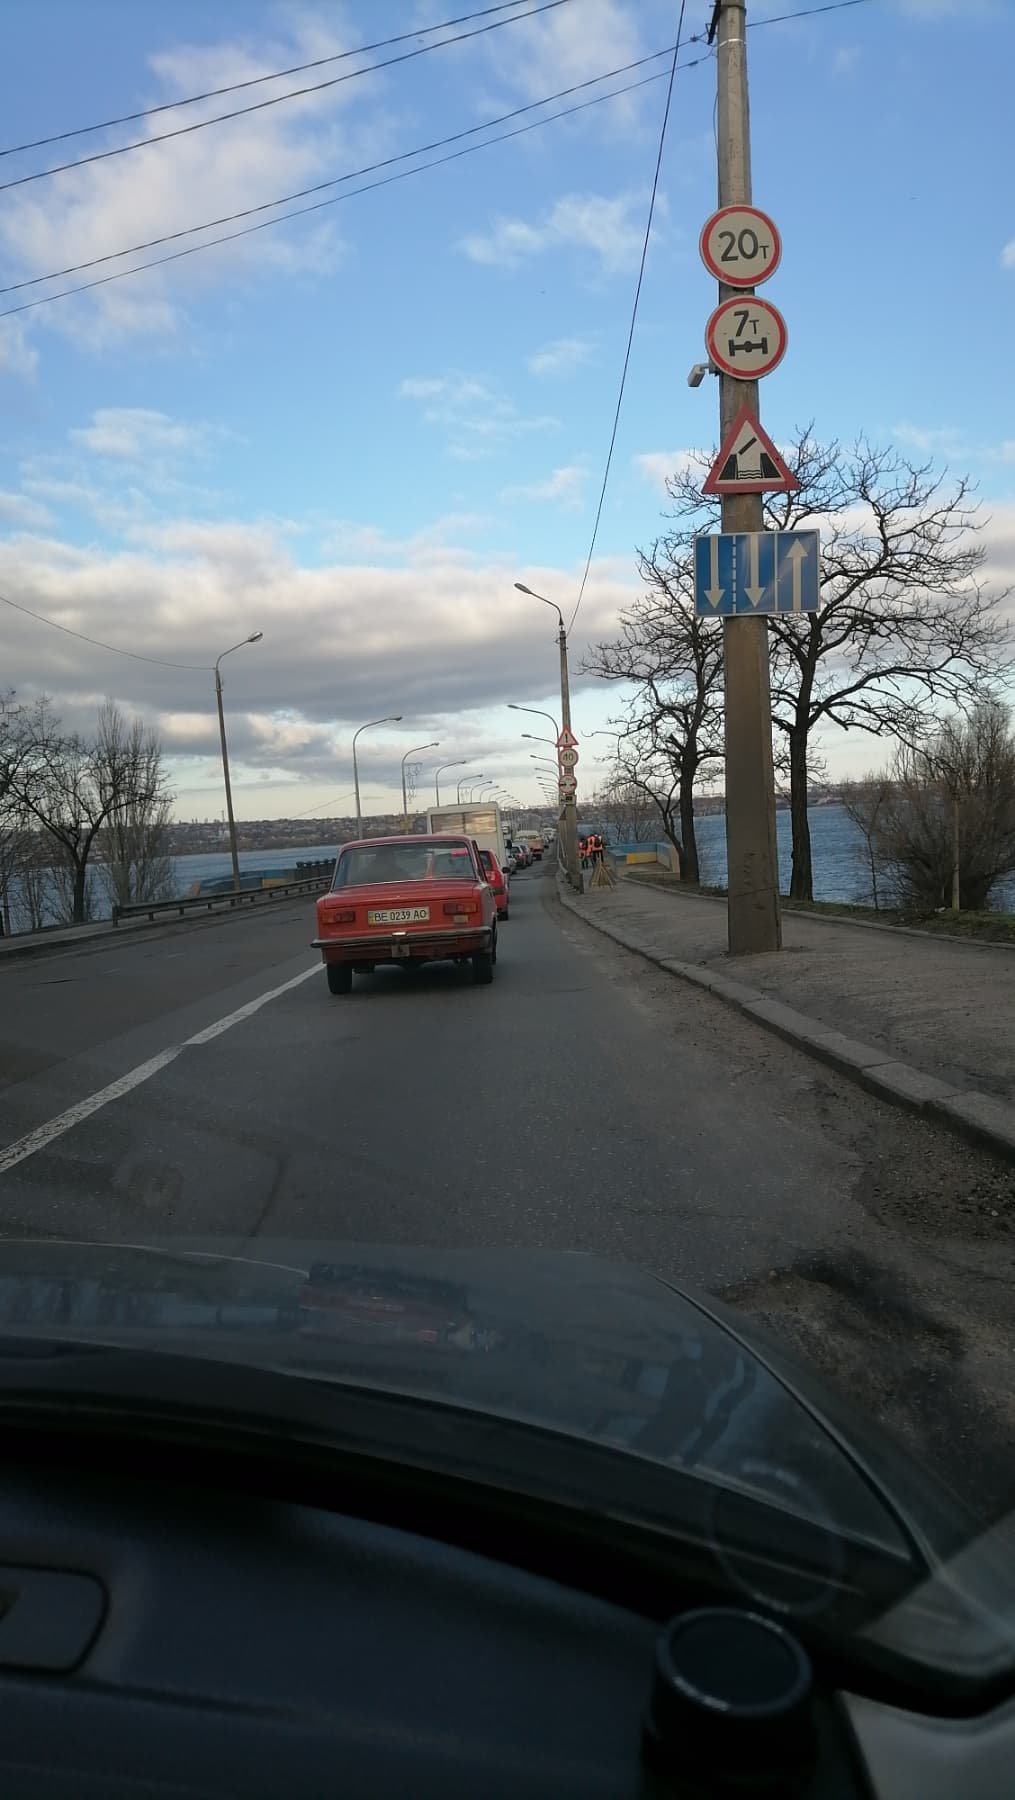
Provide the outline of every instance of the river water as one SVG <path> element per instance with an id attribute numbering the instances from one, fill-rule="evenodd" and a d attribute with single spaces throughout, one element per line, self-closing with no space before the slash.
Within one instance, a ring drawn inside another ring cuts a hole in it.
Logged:
<path id="1" fill-rule="evenodd" d="M 842 807 L 833 805 L 810 809 L 815 900 L 871 904 L 870 875 L 865 869 L 863 838 Z M 702 882 L 707 885 L 726 885 L 725 821 L 722 815 L 708 815 L 697 820 L 697 830 Z M 195 884 L 227 876 L 232 868 L 228 851 L 177 856 L 173 859 L 178 894 L 187 895 Z M 239 856 L 241 869 L 274 870 L 292 868 L 296 862 L 324 860 L 335 856 L 334 844 L 312 844 L 293 849 L 242 851 Z M 790 816 L 787 810 L 776 813 L 781 890 L 788 892 L 791 860 Z M 996 909 L 1015 910 L 1015 879 L 995 888 L 993 903 Z M 11 919 L 15 930 L 27 927 L 15 917 Z M 105 909 L 99 905 L 96 910 L 100 917 Z"/>

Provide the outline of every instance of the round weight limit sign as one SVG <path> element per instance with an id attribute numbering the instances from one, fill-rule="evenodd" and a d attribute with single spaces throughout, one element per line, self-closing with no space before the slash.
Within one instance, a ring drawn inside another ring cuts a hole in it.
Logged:
<path id="1" fill-rule="evenodd" d="M 734 287 L 753 287 L 769 278 L 779 266 L 782 252 L 781 239 L 774 221 L 761 210 L 749 205 L 735 205 L 722 208 L 706 221 L 700 236 L 699 249 L 704 264 L 719 282 Z"/>

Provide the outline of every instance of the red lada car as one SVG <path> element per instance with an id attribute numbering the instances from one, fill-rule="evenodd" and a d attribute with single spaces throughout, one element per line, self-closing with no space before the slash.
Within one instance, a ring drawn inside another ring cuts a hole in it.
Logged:
<path id="1" fill-rule="evenodd" d="M 491 983 L 497 952 L 496 899 L 484 876 L 477 847 L 473 840 L 448 834 L 369 839 L 345 844 L 339 853 L 331 890 L 316 902 L 317 934 L 311 945 L 322 952 L 331 994 L 349 994 L 354 973 L 371 973 L 379 964 L 400 963 L 411 973 L 426 961 L 444 959 L 471 963 L 476 983 Z"/>

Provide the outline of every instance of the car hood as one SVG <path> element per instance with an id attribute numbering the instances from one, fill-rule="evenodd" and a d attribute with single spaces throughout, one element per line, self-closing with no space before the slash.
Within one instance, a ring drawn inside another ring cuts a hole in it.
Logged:
<path id="1" fill-rule="evenodd" d="M 629 1461 L 699 1478 L 711 1495 L 715 1540 L 735 1537 L 737 1506 L 782 1518 L 785 1541 L 792 1546 L 794 1521 L 823 1533 L 832 1547 L 847 1543 L 909 1571 L 914 1603 L 894 1612 L 885 1641 L 915 1658 L 948 1664 L 961 1640 L 971 1673 L 993 1672 L 1012 1663 L 1014 1547 L 1003 1529 L 980 1538 L 975 1521 L 860 1414 L 855 1413 L 744 1316 L 627 1265 L 584 1254 L 497 1250 L 438 1251 L 384 1245 L 260 1239 L 191 1239 L 132 1244 L 8 1239 L 0 1243 L 0 1343 L 37 1337 L 185 1355 L 463 1408 L 610 1451 Z M 0 1405 L 6 1381 L 15 1381 L 17 1357 L 0 1355 Z"/>
<path id="2" fill-rule="evenodd" d="M 166 1351 L 318 1376 L 478 1410 L 589 1440 L 757 1493 L 834 1528 L 894 1549 L 909 1543 L 913 1506 L 940 1531 L 939 1509 L 927 1506 L 924 1471 L 915 1478 L 860 1414 L 853 1416 L 804 1369 L 790 1364 L 747 1318 L 631 1266 L 584 1254 L 499 1250 L 440 1251 L 324 1241 L 191 1239 L 132 1244 L 7 1239 L 0 1246 L 0 1335 L 32 1334 Z M 955 1531 L 969 1535 L 964 1516 Z"/>

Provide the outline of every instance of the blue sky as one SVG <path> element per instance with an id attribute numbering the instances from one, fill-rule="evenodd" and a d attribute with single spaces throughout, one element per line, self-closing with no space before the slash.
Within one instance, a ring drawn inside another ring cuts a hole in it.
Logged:
<path id="1" fill-rule="evenodd" d="M 214 817 L 221 808 L 209 662 L 251 629 L 266 635 L 225 665 L 239 813 L 249 817 L 310 810 L 350 791 L 349 732 L 365 719 L 401 711 L 405 723 L 365 741 L 364 790 L 377 809 L 391 805 L 401 751 L 428 739 L 527 798 L 537 791 L 509 699 L 556 711 L 552 615 L 512 590 L 518 578 L 572 606 L 591 534 L 634 288 L 665 89 L 662 80 L 435 169 L 93 291 L 0 319 L 0 592 L 65 625 L 183 670 L 94 650 L 3 607 L 0 685 L 53 694 L 68 720 L 85 720 L 107 692 L 159 724 L 171 751 L 181 814 Z M 764 23 L 808 0 L 749 0 L 755 198 L 782 228 L 784 264 L 765 291 L 789 321 L 788 355 L 761 390 L 764 425 L 778 439 L 812 417 L 821 437 L 870 436 L 973 474 L 985 500 L 991 578 L 1015 576 L 1015 207 L 1008 193 L 1015 8 L 1008 0 L 879 0 L 802 20 Z M 0 284 L 5 287 L 274 199 L 478 124 L 673 44 L 678 6 L 665 0 L 569 0 L 550 11 L 321 92 L 0 193 Z M 479 1 L 356 0 L 312 6 L 134 0 L 35 0 L 6 11 L 1 148 L 301 63 L 477 9 Z M 615 458 L 594 563 L 572 641 L 578 733 L 604 727 L 620 696 L 579 676 L 585 642 L 607 636 L 637 587 L 633 553 L 660 530 L 664 475 L 687 449 L 714 441 L 716 387 L 686 388 L 716 291 L 697 255 L 698 230 L 714 205 L 714 66 L 699 43 L 711 6 L 694 0 L 687 17 L 655 223 Z M 0 160 L 6 182 L 396 54 L 428 39 Z M 832 735 L 824 746 L 833 774 L 878 758 L 877 747 Z M 0 297 L 1 308 L 89 279 L 87 272 Z M 589 741 L 580 772 L 590 786 L 609 749 L 605 738 Z M 666 68 L 662 60 L 573 97 L 589 98 Z M 91 271 L 92 277 L 145 260 L 139 254 Z"/>

